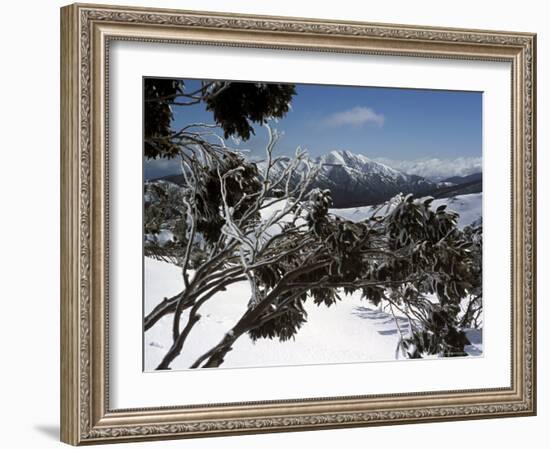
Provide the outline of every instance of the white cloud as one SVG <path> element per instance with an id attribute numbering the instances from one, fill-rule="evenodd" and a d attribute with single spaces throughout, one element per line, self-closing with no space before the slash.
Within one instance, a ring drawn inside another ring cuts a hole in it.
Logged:
<path id="1" fill-rule="evenodd" d="M 466 176 L 474 173 L 478 173 L 482 171 L 482 157 L 460 157 L 455 159 L 441 159 L 437 158 L 414 160 L 410 161 L 402 160 L 394 160 L 386 158 L 376 158 L 375 160 L 394 168 L 409 174 L 414 174 L 435 180 L 439 180 L 455 176 Z"/>
<path id="2" fill-rule="evenodd" d="M 325 118 L 323 122 L 326 126 L 337 127 L 348 125 L 355 126 L 362 126 L 369 123 L 375 124 L 380 127 L 384 125 L 385 118 L 382 114 L 375 112 L 372 108 L 360 106 L 357 106 L 351 109 L 334 113 Z"/>

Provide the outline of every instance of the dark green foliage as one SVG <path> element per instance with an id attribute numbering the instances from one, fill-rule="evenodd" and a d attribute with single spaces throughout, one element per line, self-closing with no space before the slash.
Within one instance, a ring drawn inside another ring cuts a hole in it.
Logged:
<path id="1" fill-rule="evenodd" d="M 302 303 L 308 298 L 305 293 L 287 303 L 285 303 L 292 294 L 292 292 L 288 292 L 280 296 L 270 307 L 266 314 L 259 319 L 266 322 L 250 330 L 249 334 L 253 341 L 263 338 L 267 338 L 272 339 L 277 338 L 281 341 L 287 341 L 294 337 L 298 331 L 307 320 L 307 314 Z"/>
<path id="2" fill-rule="evenodd" d="M 386 298 L 385 292 L 385 288 L 381 286 L 370 286 L 362 288 L 362 298 L 367 300 L 371 302 L 375 306 L 379 306 L 382 300 Z"/>
<path id="3" fill-rule="evenodd" d="M 194 200 L 197 207 L 197 230 L 204 235 L 205 239 L 212 243 L 217 241 L 221 233 L 221 229 L 225 222 L 223 216 L 220 212 L 223 205 L 222 200 L 222 190 L 220 177 L 225 175 L 225 186 L 226 192 L 225 199 L 229 207 L 233 208 L 233 218 L 238 219 L 251 208 L 256 193 L 262 188 L 256 164 L 248 163 L 239 153 L 225 152 L 213 168 L 204 167 L 195 185 L 196 191 Z M 257 214 L 251 217 L 257 219 Z"/>
<path id="4" fill-rule="evenodd" d="M 334 288 L 311 288 L 310 292 L 315 304 L 320 305 L 330 306 L 334 304 L 341 299 Z"/>
<path id="5" fill-rule="evenodd" d="M 220 125 L 224 132 L 225 138 L 235 134 L 247 141 L 254 132 L 251 123 L 263 124 L 270 117 L 278 118 L 282 117 L 288 112 L 291 99 L 296 94 L 295 86 L 290 84 L 256 83 L 230 82 L 228 87 L 226 83 L 216 83 L 211 93 L 206 99 L 207 110 L 212 111 L 216 122 Z"/>
<path id="6" fill-rule="evenodd" d="M 481 316 L 483 308 L 482 295 L 482 224 L 480 223 L 465 227 L 463 231 L 465 236 L 470 242 L 470 250 L 472 258 L 472 272 L 475 279 L 473 288 L 469 291 L 470 295 L 470 299 L 467 304 L 460 322 L 461 327 L 479 328 L 481 325 Z"/>
<path id="7" fill-rule="evenodd" d="M 246 140 L 254 133 L 252 123 L 263 124 L 270 118 L 281 118 L 288 112 L 291 99 L 296 93 L 294 85 L 290 84 L 232 82 L 203 82 L 203 88 L 197 92 L 187 93 L 183 80 L 146 78 L 144 82 L 144 153 L 146 158 L 155 159 L 159 157 L 168 159 L 176 157 L 181 149 L 181 143 L 196 143 L 195 136 L 188 132 L 179 134 L 172 129 L 173 108 L 184 108 L 189 105 L 204 103 L 207 109 L 213 113 L 213 118 L 223 131 L 226 138 L 233 135 Z"/>
<path id="8" fill-rule="evenodd" d="M 402 202 L 399 203 L 389 215 L 390 219 L 387 222 L 387 231 L 391 240 L 390 248 L 393 250 L 398 250 L 409 245 L 414 241 L 424 241 L 428 244 L 437 244 L 451 232 L 457 231 L 456 227 L 458 216 L 455 212 L 447 212 L 445 205 L 439 206 L 436 211 L 432 210 L 430 206 L 434 198 L 429 198 L 421 203 L 415 202 L 412 195 L 407 195 Z"/>
<path id="9" fill-rule="evenodd" d="M 433 355 L 438 355 L 448 357 L 465 356 L 464 347 L 470 343 L 464 332 L 457 328 L 456 315 L 456 310 L 450 310 L 439 305 L 433 305 L 432 309 L 423 324 L 422 329 L 416 331 L 408 338 L 404 339 L 400 342 L 400 346 L 410 358 L 421 358 L 422 354 Z"/>
<path id="10" fill-rule="evenodd" d="M 326 228 L 328 221 L 328 212 L 329 208 L 332 204 L 331 194 L 329 190 L 324 190 L 314 189 L 309 193 L 308 202 L 305 208 L 307 212 L 306 220 L 312 232 L 319 236 L 323 236 L 326 232 Z"/>
<path id="11" fill-rule="evenodd" d="M 172 183 L 162 182 L 148 182 L 144 184 L 144 212 L 143 223 L 145 239 L 144 250 L 147 256 L 178 264 L 187 240 L 186 209 L 182 201 L 182 190 Z M 161 244 L 156 240 L 162 231 L 166 231 L 172 234 L 172 239 Z"/>
<path id="12" fill-rule="evenodd" d="M 173 230 L 176 222 L 180 221 L 185 211 L 182 201 L 182 191 L 174 185 L 166 182 L 148 182 L 144 184 L 144 209 L 145 213 L 144 220 L 144 234 L 157 234 L 163 229 L 168 229 Z"/>
<path id="13" fill-rule="evenodd" d="M 144 78 L 144 152 L 146 158 L 154 159 L 158 157 L 172 158 L 176 156 L 179 150 L 177 146 L 171 142 L 170 138 L 173 133 L 171 129 L 171 124 L 173 116 L 170 105 L 175 99 L 177 95 L 183 92 L 183 84 L 180 80 L 164 79 L 158 79 Z"/>

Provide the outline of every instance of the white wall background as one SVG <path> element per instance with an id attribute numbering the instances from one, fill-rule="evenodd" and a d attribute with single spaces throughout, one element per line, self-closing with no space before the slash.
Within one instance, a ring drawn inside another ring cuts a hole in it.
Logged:
<path id="1" fill-rule="evenodd" d="M 1 199 L 0 214 L 1 257 L 0 296 L 2 315 L 0 321 L 0 402 L 2 447 L 58 448 L 59 382 L 59 39 L 59 7 L 65 3 L 55 0 L 30 2 L 7 2 L 2 6 L 0 92 Z M 544 282 L 549 263 L 544 256 L 548 248 L 549 214 L 543 200 L 550 187 L 550 178 L 543 175 L 550 166 L 548 129 L 542 125 L 550 121 L 549 88 L 545 81 L 549 77 L 550 49 L 550 32 L 547 27 L 550 16 L 543 2 L 534 0 L 485 2 L 466 0 L 459 2 L 389 0 L 385 2 L 360 2 L 349 0 L 334 2 L 254 0 L 181 0 L 145 1 L 133 0 L 133 5 L 384 22 L 527 31 L 538 32 L 538 112 L 539 232 L 538 245 L 539 280 L 539 364 L 539 417 L 521 418 L 340 430 L 150 443 L 146 447 L 185 448 L 329 447 L 342 446 L 352 448 L 380 446 L 418 448 L 455 448 L 493 446 L 501 448 L 521 447 L 547 435 L 545 423 L 550 419 L 550 395 L 548 384 L 549 355 L 547 345 L 550 335 L 543 321 L 550 311 L 545 299 L 549 284 Z"/>

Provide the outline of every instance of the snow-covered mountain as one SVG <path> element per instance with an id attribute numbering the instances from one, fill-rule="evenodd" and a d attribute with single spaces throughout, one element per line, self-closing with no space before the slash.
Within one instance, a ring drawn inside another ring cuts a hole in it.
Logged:
<path id="1" fill-rule="evenodd" d="M 316 159 L 317 163 L 321 165 L 321 172 L 315 183 L 317 187 L 331 189 L 334 206 L 340 208 L 381 203 L 399 193 L 412 193 L 416 195 L 425 195 L 437 188 L 436 184 L 422 177 L 405 173 L 378 162 L 374 161 L 363 155 L 355 154 L 345 150 L 335 150 Z"/>
<path id="2" fill-rule="evenodd" d="M 482 173 L 476 173 L 466 176 L 457 176 L 446 179 L 438 183 L 439 189 L 431 194 L 436 198 L 446 198 L 459 195 L 464 195 L 477 193 L 481 193 L 483 189 Z"/>
<path id="3" fill-rule="evenodd" d="M 422 177 L 414 175 L 410 175 L 370 159 L 364 155 L 356 154 L 346 150 L 334 150 L 311 161 L 320 167 L 320 172 L 313 184 L 312 188 L 330 189 L 332 195 L 334 207 L 340 208 L 378 204 L 387 200 L 399 193 L 412 193 L 418 195 L 427 195 L 437 188 L 437 184 Z M 274 167 L 270 173 L 270 177 L 277 178 L 288 162 L 279 161 L 278 165 Z M 297 180 L 300 173 L 296 173 Z M 262 163 L 258 163 L 261 169 Z"/>

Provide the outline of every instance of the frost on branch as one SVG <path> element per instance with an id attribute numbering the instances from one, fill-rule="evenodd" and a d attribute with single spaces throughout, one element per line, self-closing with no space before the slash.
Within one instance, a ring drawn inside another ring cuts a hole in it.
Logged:
<path id="1" fill-rule="evenodd" d="M 180 187 L 159 181 L 146 184 L 145 235 L 158 236 L 170 232 L 173 237 L 168 244 L 152 238 L 145 248 L 152 256 L 175 260 L 182 270 L 185 288 L 177 295 L 161 302 L 146 319 L 145 328 L 149 329 L 163 316 L 170 315 L 173 319 L 172 333 L 173 343 L 157 369 L 167 369 L 184 348 L 187 337 L 201 318 L 199 311 L 206 302 L 215 300 L 218 293 L 238 282 L 248 281 L 251 294 L 247 308 L 219 342 L 192 363 L 191 368 L 220 366 L 236 341 L 245 334 L 254 339 L 276 339 L 284 341 L 294 338 L 308 319 L 304 305 L 309 300 L 322 307 L 331 307 L 347 295 L 358 291 L 365 300 L 407 320 L 409 329 L 400 335 L 398 351 L 407 357 L 464 355 L 464 347 L 469 342 L 462 328 L 476 324 L 481 306 L 480 230 L 457 228 L 457 214 L 441 206 L 434 209 L 430 198 L 424 200 L 398 195 L 362 221 L 353 222 L 330 213 L 332 201 L 330 191 L 310 188 L 320 169 L 309 160 L 306 152 L 298 148 L 292 158 L 275 156 L 278 133 L 266 125 L 268 139 L 263 162 L 252 162 L 242 153 L 226 146 L 226 141 L 212 131 L 198 132 L 189 127 L 178 135 L 177 145 L 184 185 Z M 465 307 L 464 298 L 473 298 Z"/>

